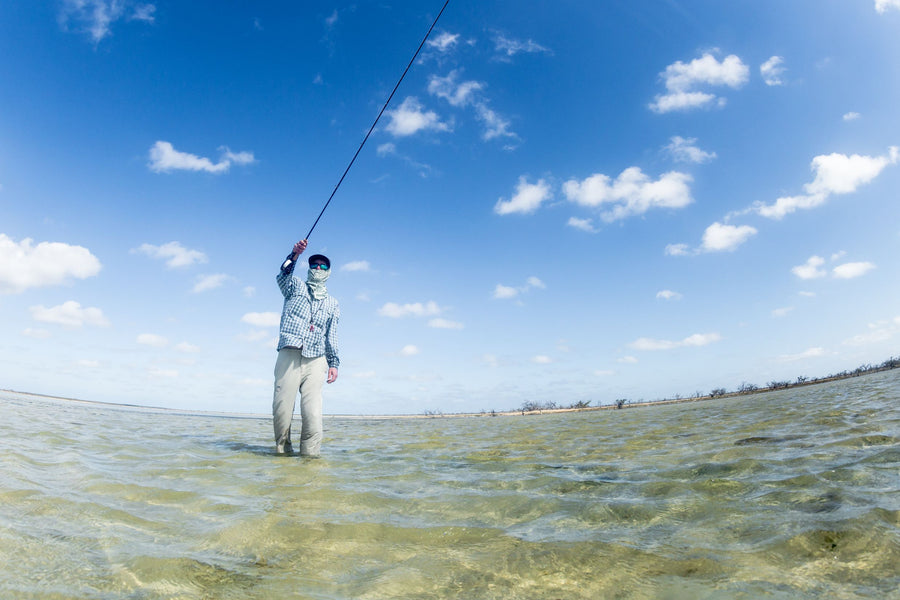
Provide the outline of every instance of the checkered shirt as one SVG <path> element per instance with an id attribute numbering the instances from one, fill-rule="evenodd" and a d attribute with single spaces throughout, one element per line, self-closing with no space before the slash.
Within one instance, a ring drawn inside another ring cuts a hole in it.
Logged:
<path id="1" fill-rule="evenodd" d="M 295 262 L 283 265 L 276 279 L 285 300 L 280 325 L 280 333 L 277 350 L 287 347 L 299 348 L 304 357 L 313 358 L 325 355 L 329 368 L 338 368 L 340 362 L 338 354 L 337 335 L 336 331 L 340 316 L 339 302 L 329 295 L 321 301 L 311 298 L 306 283 L 293 274 Z"/>

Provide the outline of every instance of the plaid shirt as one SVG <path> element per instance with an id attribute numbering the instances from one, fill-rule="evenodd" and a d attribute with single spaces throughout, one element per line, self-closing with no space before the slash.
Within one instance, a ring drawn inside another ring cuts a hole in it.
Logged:
<path id="1" fill-rule="evenodd" d="M 338 352 L 336 331 L 340 316 L 339 302 L 330 295 L 321 300 L 312 299 L 305 282 L 293 275 L 295 263 L 285 261 L 276 280 L 285 299 L 280 326 L 280 335 L 277 348 L 292 347 L 301 349 L 303 357 L 313 358 L 325 355 L 329 368 L 338 368 L 340 363 Z"/>

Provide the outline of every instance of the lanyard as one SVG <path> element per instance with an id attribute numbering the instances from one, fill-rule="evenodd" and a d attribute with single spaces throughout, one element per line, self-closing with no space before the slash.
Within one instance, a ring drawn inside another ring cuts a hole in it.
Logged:
<path id="1" fill-rule="evenodd" d="M 314 311 L 313 308 L 315 301 L 310 292 L 308 286 L 304 283 L 304 287 L 306 288 L 307 296 L 310 302 L 310 312 L 309 331 L 312 332 L 314 331 L 314 318 L 323 308 L 323 304 L 326 299 L 319 300 L 319 305 L 318 309 Z"/>

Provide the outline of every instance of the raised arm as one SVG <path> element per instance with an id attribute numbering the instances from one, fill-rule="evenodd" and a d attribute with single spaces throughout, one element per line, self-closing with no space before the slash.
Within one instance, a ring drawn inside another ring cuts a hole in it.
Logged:
<path id="1" fill-rule="evenodd" d="M 303 239 L 295 243 L 291 252 L 285 259 L 281 266 L 280 271 L 276 279 L 280 289 L 285 297 L 289 297 L 294 291 L 294 286 L 293 271 L 297 260 L 307 247 L 307 240 Z"/>

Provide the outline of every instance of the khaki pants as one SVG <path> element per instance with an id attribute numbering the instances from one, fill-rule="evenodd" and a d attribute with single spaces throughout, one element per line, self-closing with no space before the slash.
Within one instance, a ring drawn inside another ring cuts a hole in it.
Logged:
<path id="1" fill-rule="evenodd" d="M 328 367 L 325 357 L 307 358 L 302 356 L 300 349 L 284 348 L 279 351 L 274 371 L 273 420 L 276 449 L 277 453 L 292 452 L 291 427 L 297 393 L 301 395 L 301 423 L 300 454 L 304 456 L 319 456 L 320 452 L 323 428 L 322 419 L 322 388 L 326 379 Z"/>

